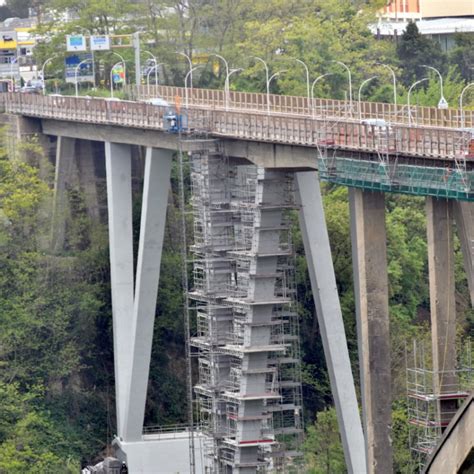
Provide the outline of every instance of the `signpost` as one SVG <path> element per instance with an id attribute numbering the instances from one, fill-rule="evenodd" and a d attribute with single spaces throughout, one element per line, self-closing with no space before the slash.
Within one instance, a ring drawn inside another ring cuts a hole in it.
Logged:
<path id="1" fill-rule="evenodd" d="M 91 51 L 103 51 L 110 50 L 110 37 L 105 35 L 98 35 L 94 36 L 94 35 L 90 37 L 90 47 Z"/>
<path id="2" fill-rule="evenodd" d="M 93 59 L 91 53 L 83 53 L 67 56 L 65 59 L 65 78 L 66 82 L 71 83 L 76 83 L 76 67 L 82 62 L 87 60 L 87 62 L 83 63 L 80 67 L 77 73 L 77 82 L 94 82 L 94 78 L 92 61 Z"/>
<path id="3" fill-rule="evenodd" d="M 66 37 L 66 41 L 67 51 L 70 52 L 82 51 L 86 51 L 87 48 L 86 43 L 86 37 L 83 35 L 67 35 Z"/>

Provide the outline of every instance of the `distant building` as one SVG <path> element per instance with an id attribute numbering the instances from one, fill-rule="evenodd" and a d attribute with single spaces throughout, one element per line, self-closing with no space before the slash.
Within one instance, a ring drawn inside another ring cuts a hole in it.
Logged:
<path id="1" fill-rule="evenodd" d="M 455 46 L 455 33 L 474 34 L 474 0 L 389 0 L 387 4 L 379 13 L 379 22 L 370 27 L 371 31 L 379 37 L 396 39 L 404 32 L 409 21 L 415 21 L 421 34 L 426 35 L 437 41 L 445 52 Z"/>
<path id="2" fill-rule="evenodd" d="M 34 65 L 33 56 L 33 50 L 35 43 L 35 39 L 32 31 L 35 26 L 35 21 L 32 19 L 9 18 L 0 24 L 0 78 L 8 78 L 19 82 L 20 74 L 26 73 L 26 77 L 30 75 Z"/>
<path id="3" fill-rule="evenodd" d="M 424 19 L 454 17 L 465 17 L 474 16 L 474 0 L 389 0 L 380 13 L 381 18 L 393 21 L 419 20 Z"/>

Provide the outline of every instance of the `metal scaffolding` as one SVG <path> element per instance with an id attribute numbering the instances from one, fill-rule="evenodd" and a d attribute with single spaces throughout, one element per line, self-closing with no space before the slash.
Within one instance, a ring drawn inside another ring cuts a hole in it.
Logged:
<path id="1" fill-rule="evenodd" d="M 232 164 L 220 154 L 193 153 L 191 162 L 192 202 L 194 217 L 195 241 L 192 249 L 194 256 L 194 288 L 190 294 L 196 313 L 197 333 L 191 342 L 198 352 L 199 380 L 195 387 L 200 422 L 207 437 L 206 452 L 208 473 L 296 472 L 300 461 L 303 429 L 300 350 L 298 318 L 295 308 L 294 260 L 289 223 L 289 211 L 295 208 L 292 173 L 263 170 L 252 165 Z"/>
<path id="2" fill-rule="evenodd" d="M 412 456 L 413 472 L 421 472 L 428 457 L 436 446 L 444 430 L 456 412 L 460 405 L 474 388 L 474 369 L 472 363 L 472 349 L 470 341 L 466 343 L 459 357 L 457 369 L 448 371 L 432 371 L 431 366 L 431 347 L 426 348 L 423 342 L 413 341 L 412 348 L 406 348 L 406 362 L 407 404 L 409 428 L 409 445 Z M 452 401 L 452 410 L 440 410 L 440 402 Z"/>

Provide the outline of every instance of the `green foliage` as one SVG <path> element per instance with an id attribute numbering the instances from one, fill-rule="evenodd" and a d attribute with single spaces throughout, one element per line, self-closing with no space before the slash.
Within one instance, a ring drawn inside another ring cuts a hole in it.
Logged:
<path id="1" fill-rule="evenodd" d="M 409 86 L 414 81 L 426 76 L 426 69 L 421 65 L 429 65 L 444 70 L 446 61 L 446 57 L 438 43 L 426 36 L 420 34 L 416 23 L 410 22 L 400 39 L 397 48 L 397 55 L 404 67 L 402 77 L 406 86 Z"/>
<path id="2" fill-rule="evenodd" d="M 315 424 L 308 427 L 306 440 L 304 446 L 305 455 L 307 470 L 308 474 L 342 474 L 346 472 L 343 450 L 338 428 L 336 413 L 333 407 L 317 413 Z"/>

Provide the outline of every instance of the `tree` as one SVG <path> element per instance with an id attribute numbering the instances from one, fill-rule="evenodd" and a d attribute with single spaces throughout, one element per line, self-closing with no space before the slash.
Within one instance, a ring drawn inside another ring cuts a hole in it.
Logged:
<path id="1" fill-rule="evenodd" d="M 425 65 L 433 66 L 444 72 L 446 67 L 447 59 L 446 55 L 442 51 L 440 45 L 435 41 L 425 36 L 421 35 L 415 22 L 409 22 L 405 31 L 402 35 L 397 46 L 397 54 L 400 62 L 403 66 L 402 79 L 405 85 L 408 86 L 413 82 L 427 75 L 427 69 L 420 66 Z"/>
<path id="2" fill-rule="evenodd" d="M 336 412 L 334 408 L 330 408 L 318 413 L 314 424 L 308 427 L 307 436 L 304 447 L 307 470 L 308 474 L 342 474 L 346 472 L 344 456 L 343 450 L 338 428 Z"/>

